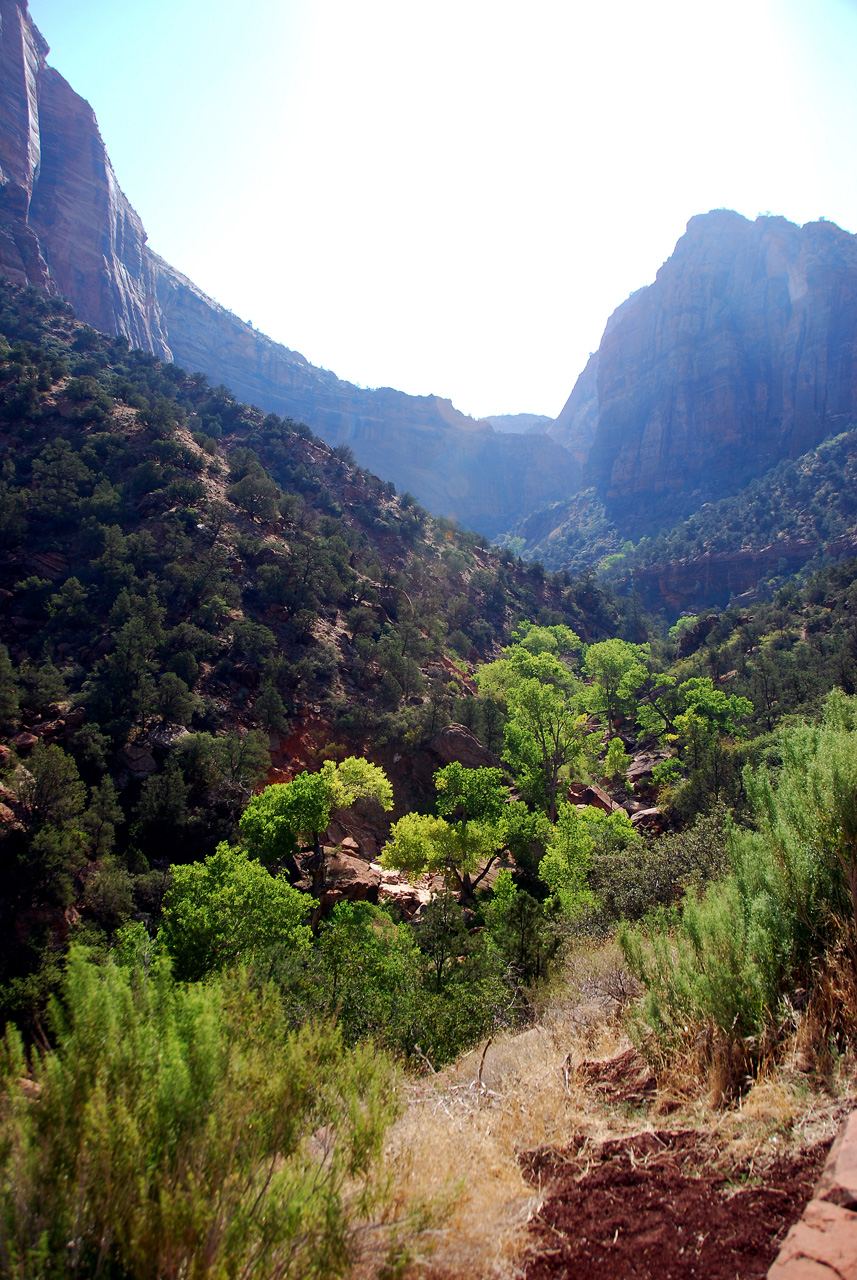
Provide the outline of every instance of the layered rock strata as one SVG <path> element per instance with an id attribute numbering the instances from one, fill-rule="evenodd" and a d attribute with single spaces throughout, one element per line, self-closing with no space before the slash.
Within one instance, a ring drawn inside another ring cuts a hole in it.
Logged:
<path id="1" fill-rule="evenodd" d="M 227 384 L 237 396 L 283 416 L 305 421 L 330 444 L 348 442 L 360 463 L 414 495 L 426 506 L 491 536 L 505 530 L 539 504 L 559 499 L 577 486 L 578 471 L 570 454 L 545 436 L 508 435 L 458 412 L 449 401 L 435 396 L 415 397 L 390 389 L 363 390 L 309 364 L 301 355 L 269 340 L 213 301 L 148 247 L 142 222 L 120 189 L 91 108 L 46 61 L 48 49 L 21 0 L 0 0 L 0 270 L 16 282 L 63 293 L 84 321 L 105 332 L 123 334 L 135 345 Z"/>

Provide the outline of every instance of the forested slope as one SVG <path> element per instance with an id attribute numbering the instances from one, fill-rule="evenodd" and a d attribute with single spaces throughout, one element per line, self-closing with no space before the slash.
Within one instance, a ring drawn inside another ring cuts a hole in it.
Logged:
<path id="1" fill-rule="evenodd" d="M 702 503 L 694 514 L 670 527 L 653 527 L 635 543 L 624 538 L 621 526 L 610 520 L 593 489 L 530 517 L 507 543 L 525 557 L 539 558 L 548 568 L 579 572 L 589 565 L 598 565 L 604 580 L 620 593 L 636 590 L 644 607 L 664 610 L 673 617 L 680 611 L 714 605 L 723 607 L 736 597 L 769 598 L 786 583 L 828 563 L 851 557 L 857 549 L 857 431 L 850 429 L 830 438 L 798 459 L 784 461 L 728 498 Z"/>
<path id="2" fill-rule="evenodd" d="M 458 700 L 474 701 L 466 663 L 495 653 L 521 614 L 572 623 L 586 634 L 613 625 L 608 597 L 591 582 L 573 583 L 490 553 L 484 539 L 429 516 L 414 500 L 353 465 L 347 448 L 329 449 L 304 426 L 241 405 L 225 390 L 77 323 L 67 304 L 5 284 L 0 307 L 0 645 L 4 761 L 44 759 L 49 797 L 24 805 L 14 785 L 3 793 L 10 890 L 4 897 L 4 976 L 25 985 L 11 1001 L 39 1000 L 27 985 L 34 963 L 61 957 L 64 940 L 79 928 L 112 931 L 133 913 L 156 909 L 168 862 L 198 858 L 232 835 L 248 796 L 276 764 L 285 778 L 297 767 L 368 750 L 377 760 L 415 751 L 447 723 Z M 463 718 L 475 724 L 481 711 L 474 705 Z"/>
<path id="3" fill-rule="evenodd" d="M 114 1272 L 142 1279 L 210 1257 L 226 1274 L 343 1276 L 358 1259 L 376 1275 L 405 1274 L 413 1245 L 448 1217 L 463 1153 L 431 1202 L 418 1164 L 394 1197 L 386 1172 L 400 1070 L 438 1083 L 443 1066 L 484 1040 L 475 1080 L 448 1098 L 495 1105 L 482 1071 L 492 1039 L 530 1026 L 576 965 L 598 996 L 597 1026 L 619 1041 L 651 1104 L 674 1107 L 677 1078 L 692 1111 L 703 1091 L 722 1108 L 799 1050 L 817 1089 L 833 1091 L 855 1033 L 854 790 L 857 773 L 856 562 L 832 565 L 762 604 L 683 617 L 669 630 L 593 576 L 551 575 L 426 512 L 296 424 L 246 407 L 221 388 L 78 324 L 66 304 L 4 284 L 0 320 L 0 849 L 5 876 L 0 918 L 0 1013 L 12 1022 L 0 1049 L 0 1266 L 23 1280 Z M 753 538 L 788 529 L 837 537 L 850 512 L 831 468 L 850 468 L 850 432 L 758 490 Z M 532 1087 L 566 1115 L 576 1084 L 567 1041 Z M 589 1044 L 593 1005 L 567 1009 L 562 1032 Z M 519 1178 L 517 1124 L 537 1143 L 539 1124 L 505 1116 L 513 1174 Z M 721 510 L 700 537 L 733 536 Z M 812 505 L 829 480 L 831 503 Z"/>

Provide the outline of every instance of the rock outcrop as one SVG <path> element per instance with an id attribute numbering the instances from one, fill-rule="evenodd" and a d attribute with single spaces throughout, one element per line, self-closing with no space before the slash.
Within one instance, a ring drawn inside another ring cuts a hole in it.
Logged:
<path id="1" fill-rule="evenodd" d="M 673 612 L 695 607 L 699 601 L 722 606 L 736 600 L 743 604 L 752 603 L 752 593 L 760 581 L 776 574 L 795 573 L 821 552 L 832 558 L 850 557 L 857 553 L 857 541 L 846 536 L 823 544 L 801 540 L 783 540 L 764 547 L 722 552 L 709 552 L 694 558 L 668 562 L 654 567 L 633 570 L 633 583 L 643 605 L 649 608 L 666 607 Z"/>
<path id="2" fill-rule="evenodd" d="M 471 731 L 461 724 L 452 723 L 436 735 L 420 750 L 415 754 L 410 763 L 410 774 L 412 779 L 430 795 L 433 791 L 432 780 L 436 771 L 454 762 L 459 762 L 467 768 L 497 768 L 501 766 L 499 758 L 485 747 Z"/>
<path id="3" fill-rule="evenodd" d="M 51 292 L 56 290 L 50 281 L 47 265 L 41 254 L 37 234 L 28 226 L 28 215 L 35 181 L 40 169 L 40 137 L 38 123 L 38 102 L 47 46 L 26 14 L 18 5 L 0 4 L 0 268 L 14 283 L 32 283 Z"/>
<path id="4" fill-rule="evenodd" d="M 693 501 L 733 490 L 782 459 L 799 457 L 830 433 L 857 419 L 857 238 L 826 221 L 797 226 L 780 217 L 761 217 L 752 222 L 734 212 L 719 210 L 693 218 L 653 284 L 634 293 L 610 318 L 601 343 L 549 433 L 571 451 L 585 476 L 607 502 L 609 512 L 632 531 L 656 515 L 679 515 L 683 496 Z"/>
<path id="5" fill-rule="evenodd" d="M 143 224 L 119 187 L 91 108 L 46 61 L 48 47 L 30 19 L 24 0 L 0 0 L 0 271 L 18 284 L 29 283 L 67 297 L 83 320 L 103 332 L 122 334 L 134 345 L 226 384 L 237 396 L 266 410 L 306 422 L 330 444 L 349 443 L 361 464 L 413 494 L 433 512 L 455 518 L 491 537 L 507 530 L 537 505 L 557 500 L 578 486 L 579 470 L 569 453 L 545 435 L 508 434 L 458 412 L 449 401 L 436 396 L 414 397 L 392 389 L 363 390 L 311 365 L 298 353 L 268 339 L 215 302 L 148 248 Z"/>
<path id="6" fill-rule="evenodd" d="M 845 1280 L 857 1280 L 857 1151 L 857 1113 L 852 1113 L 844 1122 L 829 1154 L 820 1180 L 799 1221 L 791 1227 L 776 1260 L 768 1272 L 768 1280 L 817 1280 L 829 1276 Z"/>

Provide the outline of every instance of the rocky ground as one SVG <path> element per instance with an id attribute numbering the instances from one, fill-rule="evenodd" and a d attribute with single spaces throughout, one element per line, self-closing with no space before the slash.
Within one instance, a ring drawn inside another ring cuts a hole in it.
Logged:
<path id="1" fill-rule="evenodd" d="M 776 1257 L 786 1233 L 809 1201 L 830 1144 L 826 1140 L 775 1159 L 758 1169 L 751 1158 L 736 1165 L 727 1163 L 710 1135 L 692 1130 L 648 1130 L 628 1139 L 607 1141 L 591 1151 L 540 1153 L 529 1162 L 529 1177 L 550 1184 L 547 1199 L 527 1230 L 525 1280 L 581 1275 L 593 1280 L 684 1280 L 705 1276 L 706 1280 L 761 1280 Z"/>
<path id="2" fill-rule="evenodd" d="M 801 1070 L 799 1055 L 787 1053 L 729 1107 L 713 1104 L 704 1079 L 689 1072 L 655 1078 L 625 1035 L 623 1013 L 633 995 L 615 948 L 604 945 L 572 959 L 563 984 L 538 1012 L 532 1029 L 484 1043 L 443 1072 L 409 1084 L 406 1109 L 394 1132 L 389 1155 L 401 1206 L 418 1205 L 437 1221 L 414 1242 L 414 1274 L 430 1280 L 627 1280 L 755 1280 L 766 1275 L 788 1233 L 809 1202 L 835 1135 L 857 1103 L 854 1062 L 846 1055 L 820 1073 Z"/>

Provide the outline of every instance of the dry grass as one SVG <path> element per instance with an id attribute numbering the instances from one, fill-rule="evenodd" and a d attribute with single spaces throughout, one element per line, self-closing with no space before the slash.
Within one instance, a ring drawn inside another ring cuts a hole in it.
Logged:
<path id="1" fill-rule="evenodd" d="M 525 1240 L 524 1226 L 538 1207 L 545 1188 L 531 1186 L 522 1175 L 519 1154 L 542 1147 L 569 1148 L 579 1155 L 584 1145 L 647 1129 L 696 1127 L 710 1135 L 712 1158 L 726 1167 L 751 1162 L 762 1176 L 766 1164 L 791 1148 L 807 1146 L 832 1136 L 853 1102 L 857 1063 L 848 1055 L 808 1074 L 806 1064 L 807 1023 L 818 1017 L 810 1008 L 796 1017 L 776 1060 L 769 1059 L 736 1105 L 725 1110 L 707 1078 L 678 1070 L 662 1075 L 648 1111 L 588 1087 L 581 1063 L 609 1058 L 630 1048 L 622 1016 L 638 991 L 613 943 L 581 949 L 571 956 L 561 979 L 541 1002 L 535 1027 L 517 1035 L 504 1035 L 482 1044 L 444 1071 L 406 1084 L 406 1110 L 391 1134 L 388 1157 L 397 1217 L 415 1222 L 425 1208 L 421 1231 L 408 1226 L 401 1234 L 412 1242 L 412 1263 L 406 1274 L 433 1280 L 508 1280 L 521 1274 L 517 1266 Z"/>
<path id="2" fill-rule="evenodd" d="M 610 1119 L 595 1107 L 576 1068 L 586 1059 L 608 1057 L 629 1046 L 618 1015 L 622 1004 L 615 992 L 630 980 L 622 974 L 618 950 L 608 945 L 590 953 L 588 963 L 572 961 L 560 987 L 542 1003 L 537 1026 L 520 1034 L 502 1036 L 482 1044 L 441 1073 L 407 1086 L 407 1110 L 392 1133 L 389 1155 L 398 1202 L 405 1210 L 432 1200 L 444 1209 L 441 1225 L 425 1233 L 416 1247 L 414 1270 L 435 1280 L 451 1280 L 455 1277 L 504 1277 L 514 1275 L 521 1227 L 538 1206 L 540 1193 L 524 1180 L 517 1160 L 520 1152 L 544 1146 L 566 1147 L 587 1138 L 600 1140 L 613 1131 Z"/>

